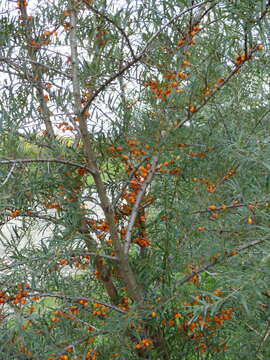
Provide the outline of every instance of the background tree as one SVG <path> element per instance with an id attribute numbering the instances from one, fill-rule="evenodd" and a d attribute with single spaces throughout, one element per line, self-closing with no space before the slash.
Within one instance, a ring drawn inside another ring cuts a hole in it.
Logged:
<path id="1" fill-rule="evenodd" d="M 0 67 L 1 74 L 0 193 L 1 287 L 0 291 L 1 317 L 0 349 L 7 359 L 176 359 L 265 359 L 269 357 L 269 200 L 269 40 L 267 36 L 270 1 L 211 1 L 137 1 L 71 0 L 35 3 L 20 0 L 15 3 L 5 1 L 1 7 Z"/>

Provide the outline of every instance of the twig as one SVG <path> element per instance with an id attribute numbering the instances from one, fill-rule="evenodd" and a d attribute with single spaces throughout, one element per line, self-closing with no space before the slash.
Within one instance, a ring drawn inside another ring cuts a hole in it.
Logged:
<path id="1" fill-rule="evenodd" d="M 250 330 L 254 332 L 259 336 L 261 336 L 261 335 L 258 331 L 248 324 L 246 322 L 245 326 L 250 329 Z"/>
<path id="2" fill-rule="evenodd" d="M 11 168 L 7 176 L 3 182 L 0 186 L 2 187 L 3 186 L 7 183 L 9 179 L 12 174 L 12 173 L 16 166 L 16 163 L 14 163 Z"/>
<path id="3" fill-rule="evenodd" d="M 263 336 L 262 340 L 259 345 L 257 350 L 256 353 L 259 353 L 260 349 L 263 345 L 267 339 L 270 333 L 270 320 L 268 320 L 268 323 Z"/>

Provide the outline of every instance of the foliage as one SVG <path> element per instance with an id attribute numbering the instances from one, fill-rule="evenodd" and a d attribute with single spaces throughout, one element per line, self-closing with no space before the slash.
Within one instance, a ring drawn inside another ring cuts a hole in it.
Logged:
<path id="1" fill-rule="evenodd" d="M 269 38 L 269 1 L 231 0 L 170 0 L 146 1 L 64 0 L 40 2 L 19 0 L 16 4 L 6 1 L 1 6 L 0 69 L 1 73 L 0 164 L 0 273 L 0 350 L 7 359 L 120 359 L 186 360 L 205 359 L 266 359 L 270 357 L 269 222 Z"/>

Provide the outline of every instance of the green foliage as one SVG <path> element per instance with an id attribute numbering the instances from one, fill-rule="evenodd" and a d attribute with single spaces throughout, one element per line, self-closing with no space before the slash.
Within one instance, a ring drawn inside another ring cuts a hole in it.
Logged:
<path id="1" fill-rule="evenodd" d="M 19 0 L 16 5 L 6 1 L 1 5 L 0 66 L 1 76 L 0 109 L 0 351 L 7 359 L 90 360 L 101 359 L 202 360 L 269 359 L 269 205 L 269 38 L 269 3 L 265 1 L 235 0 L 205 1 L 89 1 L 62 0 L 35 5 Z"/>

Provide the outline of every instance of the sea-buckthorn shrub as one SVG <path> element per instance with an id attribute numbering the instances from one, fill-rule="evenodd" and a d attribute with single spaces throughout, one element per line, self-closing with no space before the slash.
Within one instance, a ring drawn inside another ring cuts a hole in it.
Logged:
<path id="1" fill-rule="evenodd" d="M 107 1 L 102 0 L 12 1 L 3 0 L 0 5 L 0 241 L 0 352 L 6 359 L 85 360 L 205 360 L 269 359 L 269 264 L 269 182 L 269 24 L 270 1 L 205 0 Z"/>

